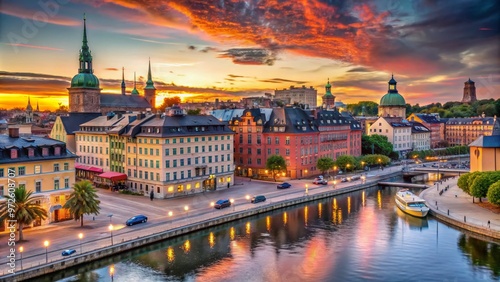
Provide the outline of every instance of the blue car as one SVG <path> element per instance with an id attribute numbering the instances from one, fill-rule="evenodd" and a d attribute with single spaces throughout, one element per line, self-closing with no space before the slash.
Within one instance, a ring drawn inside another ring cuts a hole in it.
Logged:
<path id="1" fill-rule="evenodd" d="M 286 182 L 285 182 L 283 183 L 282 183 L 278 185 L 277 184 L 277 189 L 284 189 L 292 187 L 290 186 L 292 185 Z"/>
<path id="2" fill-rule="evenodd" d="M 214 208 L 219 209 L 220 209 L 228 207 L 232 206 L 231 205 L 231 203 L 229 199 L 222 199 L 220 200 L 219 200 L 215 203 Z"/>
<path id="3" fill-rule="evenodd" d="M 68 250 L 64 250 L 62 253 L 62 256 L 69 256 L 77 252 L 75 251 L 77 250 L 71 249 L 66 249 Z"/>
<path id="4" fill-rule="evenodd" d="M 127 226 L 130 226 L 141 223 L 146 223 L 148 219 L 146 216 L 142 215 L 137 215 L 127 220 L 126 223 Z"/>

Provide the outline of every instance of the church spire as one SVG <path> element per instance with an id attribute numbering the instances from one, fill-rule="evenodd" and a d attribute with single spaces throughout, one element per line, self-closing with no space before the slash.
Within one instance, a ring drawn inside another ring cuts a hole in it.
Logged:
<path id="1" fill-rule="evenodd" d="M 146 85 L 147 86 L 143 89 L 157 89 L 154 86 L 154 82 L 152 80 L 151 69 L 151 65 L 150 60 L 149 58 L 148 75 Z"/>
<path id="2" fill-rule="evenodd" d="M 84 30 L 83 34 L 82 47 L 80 51 L 80 55 L 79 60 L 80 64 L 79 73 L 93 73 L 92 66 L 92 58 L 90 49 L 88 45 L 87 35 L 86 30 L 86 18 L 84 13 Z"/>
<path id="3" fill-rule="evenodd" d="M 134 71 L 134 87 L 131 93 L 133 95 L 139 95 L 139 93 L 137 89 L 136 88 L 136 74 Z"/>
<path id="4" fill-rule="evenodd" d="M 39 112 L 39 102 L 37 101 L 36 111 Z"/>
<path id="5" fill-rule="evenodd" d="M 124 78 L 124 67 L 122 67 L 122 75 L 121 90 L 121 94 L 124 95 L 126 94 L 126 86 Z"/>
<path id="6" fill-rule="evenodd" d="M 26 111 L 32 111 L 32 107 L 30 103 L 30 98 L 28 95 L 28 103 L 26 109 Z"/>

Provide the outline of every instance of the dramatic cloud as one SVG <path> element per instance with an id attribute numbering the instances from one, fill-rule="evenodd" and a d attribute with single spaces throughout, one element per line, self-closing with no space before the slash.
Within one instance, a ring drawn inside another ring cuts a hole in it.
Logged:
<path id="1" fill-rule="evenodd" d="M 237 64 L 248 65 L 273 65 L 276 59 L 276 53 L 265 49 L 257 48 L 235 48 L 223 51 L 218 58 L 232 58 L 233 63 Z"/>
<path id="2" fill-rule="evenodd" d="M 279 78 L 271 78 L 273 79 L 258 80 L 262 82 L 273 83 L 279 83 L 277 84 L 286 83 L 301 84 L 305 84 L 309 82 L 305 81 L 298 81 L 285 79 Z"/>

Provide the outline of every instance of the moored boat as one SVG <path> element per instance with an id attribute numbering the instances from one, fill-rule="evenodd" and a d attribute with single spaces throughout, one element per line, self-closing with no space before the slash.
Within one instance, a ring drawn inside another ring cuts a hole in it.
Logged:
<path id="1" fill-rule="evenodd" d="M 425 200 L 417 196 L 411 192 L 407 189 L 402 189 L 396 193 L 395 200 L 397 206 L 404 212 L 413 216 L 418 217 L 425 217 L 430 209 L 425 205 Z"/>

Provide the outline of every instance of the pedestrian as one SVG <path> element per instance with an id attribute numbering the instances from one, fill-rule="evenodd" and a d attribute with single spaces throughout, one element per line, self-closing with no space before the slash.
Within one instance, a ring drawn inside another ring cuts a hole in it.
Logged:
<path id="1" fill-rule="evenodd" d="M 488 228 L 490 228 L 490 220 L 488 220 L 488 222 L 487 225 L 488 223 Z"/>
<path id="2" fill-rule="evenodd" d="M 150 200 L 153 201 L 154 197 L 154 192 L 155 191 L 151 190 L 150 195 Z"/>
<path id="3" fill-rule="evenodd" d="M 228 181 L 227 186 L 228 190 L 230 187 L 230 183 Z"/>

